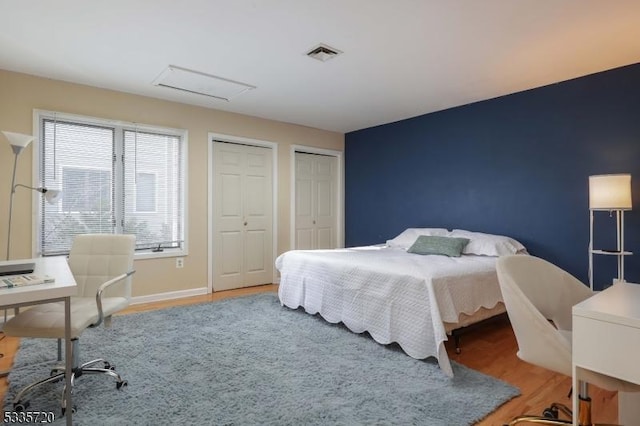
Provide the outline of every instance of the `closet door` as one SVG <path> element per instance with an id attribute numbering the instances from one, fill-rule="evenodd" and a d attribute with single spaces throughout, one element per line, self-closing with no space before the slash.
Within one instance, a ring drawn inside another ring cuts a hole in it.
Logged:
<path id="1" fill-rule="evenodd" d="M 296 176 L 295 189 L 295 229 L 296 235 L 295 242 L 295 249 L 328 249 L 337 247 L 337 159 L 331 156 L 296 152 L 295 157 Z"/>
<path id="2" fill-rule="evenodd" d="M 273 209 L 272 189 L 272 152 L 269 148 L 214 141 L 213 155 L 214 203 L 213 209 L 214 213 L 213 253 L 214 275 L 213 286 L 215 291 L 272 283 L 273 277 L 272 238 Z"/>

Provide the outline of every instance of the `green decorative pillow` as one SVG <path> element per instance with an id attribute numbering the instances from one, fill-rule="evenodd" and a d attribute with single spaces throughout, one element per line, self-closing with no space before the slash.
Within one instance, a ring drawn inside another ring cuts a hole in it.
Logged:
<path id="1" fill-rule="evenodd" d="M 411 247 L 406 252 L 424 255 L 428 255 L 432 254 L 439 255 L 443 255 L 451 257 L 460 257 L 463 250 L 470 240 L 466 238 L 459 238 L 439 236 L 427 236 L 423 235 L 418 237 Z"/>

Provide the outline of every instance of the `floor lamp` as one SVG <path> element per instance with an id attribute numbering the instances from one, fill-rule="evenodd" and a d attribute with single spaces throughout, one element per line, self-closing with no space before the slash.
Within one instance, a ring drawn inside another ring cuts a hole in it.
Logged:
<path id="1" fill-rule="evenodd" d="M 625 210 L 631 210 L 632 206 L 631 185 L 631 174 L 608 174 L 606 175 L 599 175 L 589 176 L 589 205 L 590 213 L 589 276 L 591 289 L 593 290 L 593 254 L 615 255 L 617 259 L 618 275 L 616 281 L 624 281 L 624 257 L 632 254 L 624 249 L 624 214 Z M 604 211 L 615 212 L 616 216 L 616 246 L 615 250 L 598 250 L 593 248 L 593 237 L 594 211 Z"/>
<path id="2" fill-rule="evenodd" d="M 33 136 L 5 131 L 1 131 L 1 132 L 9 142 L 14 154 L 14 159 L 11 186 L 7 234 L 6 260 L 10 260 L 11 230 L 13 207 L 13 201 L 15 192 L 17 187 L 22 187 L 36 191 L 41 193 L 49 203 L 55 203 L 60 195 L 60 191 L 41 187 L 32 187 L 25 185 L 15 183 L 17 163 L 18 157 L 22 150 L 28 146 L 34 138 Z"/>
<path id="3" fill-rule="evenodd" d="M 5 131 L 1 131 L 1 132 L 10 144 L 14 154 L 14 158 L 11 185 L 7 234 L 6 260 L 10 260 L 11 230 L 14 195 L 17 187 L 22 187 L 42 193 L 47 201 L 51 203 L 55 202 L 60 195 L 60 191 L 52 190 L 42 187 L 32 187 L 25 185 L 15 183 L 17 163 L 18 157 L 22 150 L 28 146 L 34 138 L 34 136 Z M 4 377 L 8 375 L 8 371 L 0 371 L 0 377 Z M 6 319 L 6 310 L 5 312 L 5 321 Z"/>
<path id="4" fill-rule="evenodd" d="M 27 145 L 33 140 L 33 136 L 14 133 L 12 132 L 2 131 L 2 133 L 9 142 L 12 148 L 14 155 L 14 160 L 12 176 L 9 210 L 9 217 L 7 233 L 7 239 L 6 260 L 9 260 L 10 252 L 11 228 L 13 197 L 15 190 L 15 180 L 17 161 L 18 156 Z M 0 377 L 4 377 L 8 375 L 9 371 L 0 371 Z M 4 315 L 4 319 L 6 322 L 6 309 Z"/>

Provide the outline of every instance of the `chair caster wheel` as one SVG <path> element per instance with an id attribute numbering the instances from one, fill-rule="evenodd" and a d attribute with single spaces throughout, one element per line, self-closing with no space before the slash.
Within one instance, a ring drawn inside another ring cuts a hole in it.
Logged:
<path id="1" fill-rule="evenodd" d="M 66 412 L 66 407 L 62 407 L 61 409 L 61 413 L 63 417 L 64 416 Z M 71 410 L 71 413 L 72 415 L 76 413 L 76 406 L 74 405 Z"/>
<path id="2" fill-rule="evenodd" d="M 553 419 L 558 419 L 559 417 L 559 413 L 557 408 L 553 407 L 550 407 L 543 410 L 542 416 L 546 418 Z"/>
<path id="3" fill-rule="evenodd" d="M 104 362 L 104 364 L 103 368 L 108 370 L 112 370 L 112 371 L 116 369 L 116 366 L 111 364 L 108 362 Z"/>
<path id="4" fill-rule="evenodd" d="M 124 381 L 118 382 L 116 383 L 116 387 L 118 391 L 124 387 L 128 386 L 128 382 L 126 380 L 122 380 Z"/>
<path id="5" fill-rule="evenodd" d="M 13 404 L 13 408 L 15 412 L 24 412 L 30 405 L 29 401 L 23 401 L 25 402 L 19 401 L 18 402 Z"/>

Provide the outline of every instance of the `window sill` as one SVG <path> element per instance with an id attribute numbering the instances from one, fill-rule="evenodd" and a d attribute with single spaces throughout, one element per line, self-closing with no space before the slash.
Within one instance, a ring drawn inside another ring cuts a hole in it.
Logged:
<path id="1" fill-rule="evenodd" d="M 162 258 L 183 257 L 189 254 L 186 249 L 165 249 L 161 252 L 157 252 L 145 251 L 137 252 L 135 255 L 134 260 L 155 259 Z"/>

